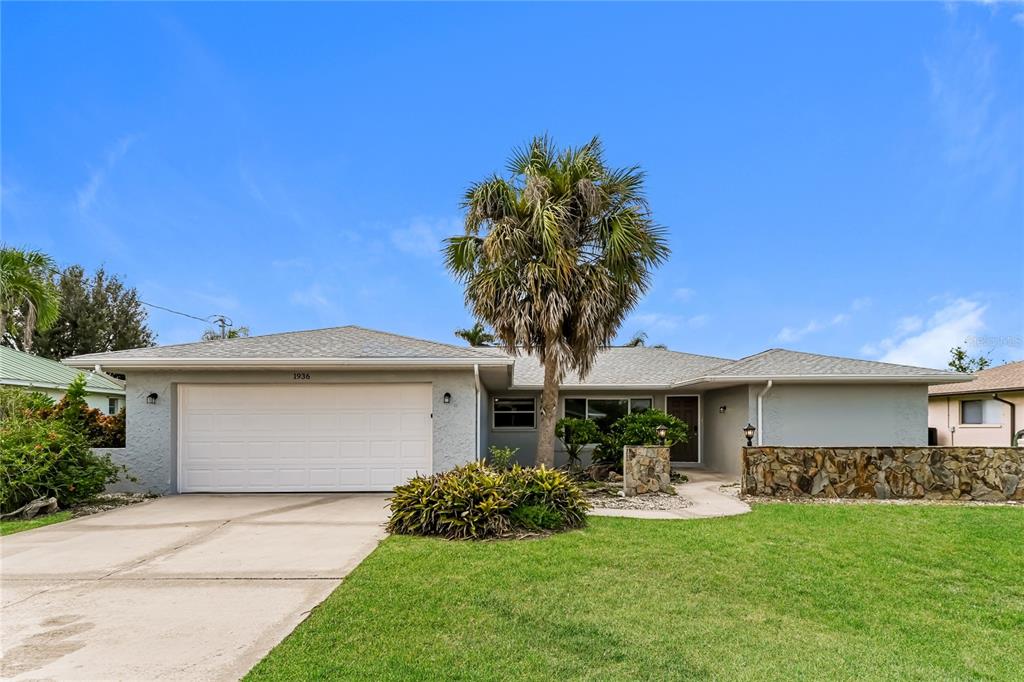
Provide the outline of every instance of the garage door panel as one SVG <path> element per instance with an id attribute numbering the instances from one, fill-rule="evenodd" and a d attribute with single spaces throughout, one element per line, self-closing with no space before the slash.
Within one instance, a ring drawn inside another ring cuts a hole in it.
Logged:
<path id="1" fill-rule="evenodd" d="M 432 387 L 428 384 L 262 386 L 187 385 L 179 387 L 179 488 L 182 492 L 225 491 L 387 490 L 416 474 L 431 471 L 431 412 Z"/>

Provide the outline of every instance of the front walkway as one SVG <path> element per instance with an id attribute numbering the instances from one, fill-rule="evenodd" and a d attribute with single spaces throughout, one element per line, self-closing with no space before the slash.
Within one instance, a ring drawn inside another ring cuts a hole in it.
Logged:
<path id="1" fill-rule="evenodd" d="M 749 512 L 751 507 L 734 496 L 719 491 L 721 486 L 736 483 L 735 477 L 704 469 L 685 469 L 689 480 L 685 483 L 675 485 L 676 493 L 690 501 L 690 506 L 676 510 L 604 509 L 594 509 L 590 513 L 596 516 L 610 516 L 649 519 L 687 519 L 708 518 L 737 515 Z"/>
<path id="2" fill-rule="evenodd" d="M 261 495 L 179 495 L 4 537 L 0 542 L 2 556 L 0 677 L 4 679 L 119 680 L 234 680 L 242 676 L 334 590 L 344 576 L 362 561 L 384 536 L 385 494 L 265 494 Z"/>

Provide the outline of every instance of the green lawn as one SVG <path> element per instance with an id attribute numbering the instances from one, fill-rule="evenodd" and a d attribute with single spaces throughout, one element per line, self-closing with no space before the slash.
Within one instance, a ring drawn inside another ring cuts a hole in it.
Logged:
<path id="1" fill-rule="evenodd" d="M 0 521 L 0 536 L 16 533 L 64 521 L 71 518 L 71 513 L 68 511 L 61 511 L 55 513 L 37 517 L 27 520 L 8 520 Z"/>
<path id="2" fill-rule="evenodd" d="M 388 538 L 312 615 L 249 674 L 248 680 L 338 679 L 747 679 L 1021 679 L 1024 634 L 1024 509 L 1001 507 L 772 505 L 761 505 L 746 516 L 698 521 L 651 521 L 594 517 L 588 529 L 534 541 L 455 542 L 405 537 Z"/>

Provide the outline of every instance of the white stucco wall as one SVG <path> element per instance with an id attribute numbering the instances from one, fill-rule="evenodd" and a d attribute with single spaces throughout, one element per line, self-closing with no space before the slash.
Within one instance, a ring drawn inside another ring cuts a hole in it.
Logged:
<path id="1" fill-rule="evenodd" d="M 923 385 L 887 384 L 776 384 L 763 400 L 762 445 L 811 446 L 918 446 L 927 444 L 928 410 L 927 387 Z M 751 399 L 756 403 L 756 394 L 763 386 L 751 386 Z"/>
<path id="2" fill-rule="evenodd" d="M 166 494 L 176 492 L 176 437 L 177 385 L 182 384 L 295 384 L 294 372 L 308 372 L 311 378 L 300 383 L 392 383 L 431 382 L 433 398 L 433 471 L 442 471 L 475 459 L 476 413 L 475 383 L 472 370 L 424 371 L 325 371 L 298 367 L 287 370 L 223 371 L 131 371 L 127 373 L 127 409 L 126 448 L 118 457 L 140 481 L 133 489 Z M 151 393 L 159 394 L 156 404 L 148 404 L 145 397 Z M 451 404 L 443 404 L 443 394 L 451 393 Z"/>

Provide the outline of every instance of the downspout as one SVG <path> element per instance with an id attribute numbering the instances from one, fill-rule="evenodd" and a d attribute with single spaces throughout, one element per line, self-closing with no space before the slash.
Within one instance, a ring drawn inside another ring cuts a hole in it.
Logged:
<path id="1" fill-rule="evenodd" d="M 1015 411 L 1016 407 L 1015 403 L 1004 399 L 999 396 L 998 393 L 993 393 L 992 400 L 1008 405 L 1010 409 L 1010 423 L 1009 421 L 1010 429 L 1010 446 L 1013 447 L 1016 445 L 1016 426 Z"/>
<path id="2" fill-rule="evenodd" d="M 757 440 L 758 446 L 763 445 L 763 421 L 762 417 L 763 413 L 763 399 L 771 389 L 773 385 L 773 380 L 769 379 L 764 389 L 757 395 Z"/>
<path id="3" fill-rule="evenodd" d="M 481 456 L 481 410 L 482 388 L 478 364 L 474 364 L 474 369 L 476 413 L 475 445 L 476 457 L 476 461 L 480 462 Z"/>

